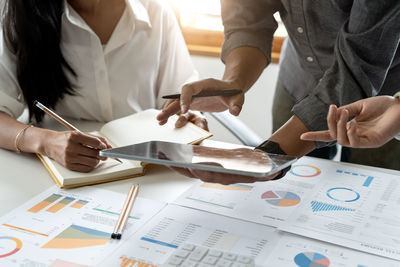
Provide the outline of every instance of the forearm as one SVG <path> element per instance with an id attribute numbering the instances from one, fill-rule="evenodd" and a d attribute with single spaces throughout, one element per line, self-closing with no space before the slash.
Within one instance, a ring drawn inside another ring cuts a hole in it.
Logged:
<path id="1" fill-rule="evenodd" d="M 21 131 L 28 126 L 16 120 L 5 113 L 0 111 L 0 147 L 10 150 L 18 151 L 17 150 L 15 141 L 18 133 L 22 133 L 18 136 L 18 142 L 17 144 L 19 149 L 24 152 L 35 153 L 43 153 L 43 142 L 47 133 L 48 134 L 51 131 L 34 127 L 27 128 L 23 133 Z"/>
<path id="2" fill-rule="evenodd" d="M 281 148 L 286 154 L 291 155 L 298 157 L 302 157 L 316 148 L 315 143 L 308 141 L 304 141 L 300 139 L 301 134 L 307 132 L 308 130 L 304 124 L 299 118 L 294 115 L 279 129 L 268 139 L 279 144 Z"/>
<path id="3" fill-rule="evenodd" d="M 251 87 L 257 80 L 267 65 L 268 61 L 262 52 L 256 48 L 250 47 L 240 47 L 233 50 L 229 54 L 226 58 L 225 66 L 225 71 L 223 76 L 223 80 L 233 82 L 243 90 L 246 91 L 250 89 Z"/>

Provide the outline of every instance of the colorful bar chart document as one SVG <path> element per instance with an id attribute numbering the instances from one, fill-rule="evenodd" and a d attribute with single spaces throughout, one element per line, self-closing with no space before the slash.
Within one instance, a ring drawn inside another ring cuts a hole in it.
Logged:
<path id="1" fill-rule="evenodd" d="M 54 205 L 52 206 L 48 209 L 46 211 L 54 213 L 58 212 L 60 210 L 68 205 L 76 199 L 74 198 L 65 196 L 62 200 L 58 202 Z"/>
<path id="2" fill-rule="evenodd" d="M 36 213 L 40 211 L 56 201 L 57 200 L 62 197 L 61 195 L 57 194 L 52 194 L 52 195 L 48 197 L 42 201 L 41 201 L 37 204 L 36 204 L 31 208 L 27 211 L 34 213 Z"/>
<path id="3" fill-rule="evenodd" d="M 310 267 L 346 266 L 363 267 L 381 266 L 390 267 L 400 267 L 400 262 L 393 260 L 354 250 L 337 246 L 324 242 L 286 233 L 280 232 L 279 235 L 279 240 L 264 266 L 268 267 L 287 266 Z"/>
<path id="4" fill-rule="evenodd" d="M 272 226 L 278 226 L 289 217 L 294 210 L 299 207 L 302 201 L 314 190 L 316 185 L 320 182 L 323 172 L 314 160 L 303 158 L 296 162 L 289 173 L 282 180 L 267 182 L 262 182 L 251 184 L 237 184 L 225 186 L 223 185 L 199 182 L 179 197 L 175 202 L 175 204 L 207 211 L 240 219 Z"/>
<path id="5" fill-rule="evenodd" d="M 140 198 L 136 200 L 132 213 L 128 220 L 122 240 L 117 241 L 109 239 L 125 199 L 126 195 L 90 187 L 86 187 L 70 190 L 63 190 L 55 186 L 47 190 L 13 211 L 0 218 L 0 266 L 52 266 L 56 267 L 63 266 L 94 266 L 103 261 L 105 257 L 113 252 L 121 243 L 125 241 L 152 217 L 164 207 L 165 203 Z"/>
<path id="6" fill-rule="evenodd" d="M 197 244 L 211 248 L 220 249 L 229 252 L 247 255 L 254 257 L 257 263 L 263 266 L 276 242 L 276 238 L 278 234 L 275 228 L 258 224 L 246 222 L 214 214 L 178 206 L 171 204 L 164 209 L 139 231 L 132 236 L 130 241 L 121 245 L 101 266 L 157 266 L 163 263 L 178 246 L 185 242 Z M 138 263 L 143 264 L 132 265 Z"/>
<path id="7" fill-rule="evenodd" d="M 303 199 L 299 206 L 288 219 L 278 227 L 282 230 L 329 242 L 386 257 L 400 260 L 400 177 L 367 169 L 360 168 L 323 160 L 314 160 L 322 171 L 320 181 L 306 199 Z"/>

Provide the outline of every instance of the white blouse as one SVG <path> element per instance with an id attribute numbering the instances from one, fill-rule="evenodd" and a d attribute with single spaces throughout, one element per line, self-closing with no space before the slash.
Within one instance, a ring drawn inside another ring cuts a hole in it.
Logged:
<path id="1" fill-rule="evenodd" d="M 178 93 L 183 84 L 197 79 L 197 74 L 192 63 L 175 16 L 168 6 L 159 0 L 126 0 L 127 6 L 108 43 L 104 47 L 96 35 L 74 9 L 67 2 L 62 21 L 62 39 L 61 48 L 64 56 L 78 76 L 78 81 L 71 79 L 76 87 L 77 95 L 73 96 L 65 95 L 64 99 L 58 102 L 56 110 L 61 116 L 105 122 L 150 108 L 161 108 L 164 102 L 160 96 L 168 94 Z M 16 77 L 15 57 L 9 52 L 1 36 L 0 49 L 0 110 L 15 118 L 19 117 L 26 106 L 23 99 Z"/>

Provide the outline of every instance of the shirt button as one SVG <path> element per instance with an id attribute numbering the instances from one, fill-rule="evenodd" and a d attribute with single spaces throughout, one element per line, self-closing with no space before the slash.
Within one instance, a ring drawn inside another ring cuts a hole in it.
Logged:
<path id="1" fill-rule="evenodd" d="M 301 27 L 298 27 L 297 30 L 298 33 L 303 33 L 304 31 L 305 30 Z"/>
<path id="2" fill-rule="evenodd" d="M 313 62 L 314 61 L 313 57 L 310 56 L 305 59 L 309 62 Z"/>

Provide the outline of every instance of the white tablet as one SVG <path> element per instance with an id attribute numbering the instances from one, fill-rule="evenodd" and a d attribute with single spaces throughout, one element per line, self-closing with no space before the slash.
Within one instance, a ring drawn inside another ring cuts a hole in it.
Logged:
<path id="1" fill-rule="evenodd" d="M 246 148 L 228 149 L 215 148 L 204 146 L 157 141 L 146 142 L 122 147 L 109 149 L 100 151 L 100 155 L 107 157 L 129 159 L 144 162 L 178 167 L 189 168 L 218 172 L 235 174 L 263 178 L 271 175 L 289 166 L 297 160 L 296 157 L 285 155 L 271 154 L 256 150 Z"/>

